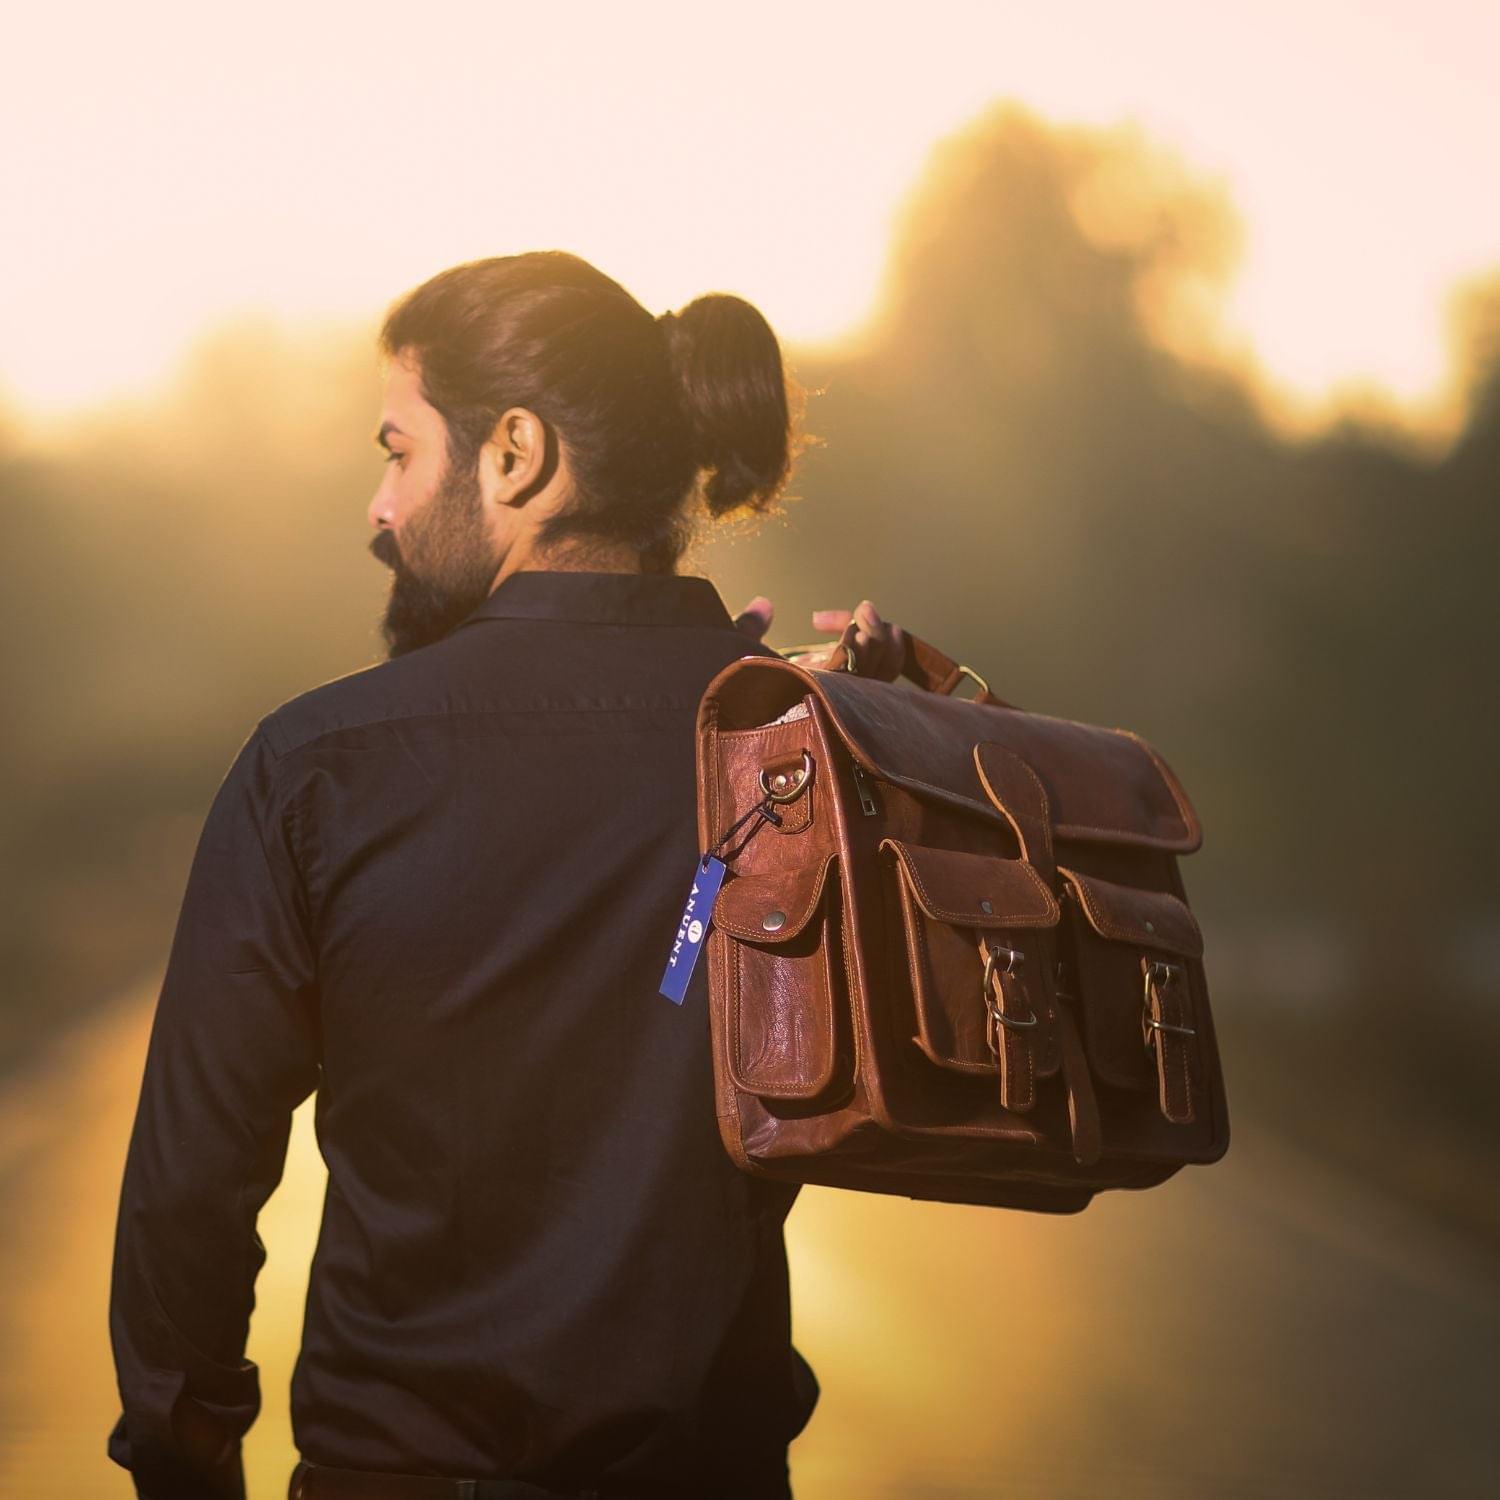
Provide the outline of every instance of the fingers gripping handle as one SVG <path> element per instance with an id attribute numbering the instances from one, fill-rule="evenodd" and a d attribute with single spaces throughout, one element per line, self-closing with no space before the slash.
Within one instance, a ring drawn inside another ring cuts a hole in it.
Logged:
<path id="1" fill-rule="evenodd" d="M 952 694 L 966 676 L 980 689 L 972 701 L 1004 707 L 1017 707 L 994 694 L 977 672 L 957 662 L 923 639 L 904 631 L 906 649 L 901 674 L 924 690 L 944 695 Z M 858 674 L 858 662 L 853 643 L 858 627 L 852 619 L 829 652 L 822 668 L 828 670 L 847 670 Z"/>

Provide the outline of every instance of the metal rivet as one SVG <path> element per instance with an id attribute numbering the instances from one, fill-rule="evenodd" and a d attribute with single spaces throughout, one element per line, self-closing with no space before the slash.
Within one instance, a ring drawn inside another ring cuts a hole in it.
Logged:
<path id="1" fill-rule="evenodd" d="M 1154 925 L 1150 920 L 1146 920 L 1144 926 L 1146 931 L 1154 933 L 1155 929 Z"/>
<path id="2" fill-rule="evenodd" d="M 788 783 L 789 779 L 786 773 L 778 773 L 773 779 L 773 784 L 779 789 L 784 788 Z"/>
<path id="3" fill-rule="evenodd" d="M 763 929 L 769 932 L 779 931 L 785 924 L 786 918 L 784 912 L 777 910 L 773 910 L 764 916 L 762 922 Z"/>
<path id="4" fill-rule="evenodd" d="M 985 914 L 993 914 L 993 905 L 987 898 L 980 901 L 980 908 Z"/>

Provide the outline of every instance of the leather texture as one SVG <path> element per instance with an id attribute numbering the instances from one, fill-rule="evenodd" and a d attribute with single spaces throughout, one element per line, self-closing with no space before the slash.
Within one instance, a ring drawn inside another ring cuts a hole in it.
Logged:
<path id="1" fill-rule="evenodd" d="M 1216 1162 L 1228 1148 L 1228 1109 L 1208 998 L 1201 931 L 1190 909 L 1177 861 L 1202 843 L 1198 815 L 1165 761 L 1137 734 L 1027 712 L 982 688 L 975 698 L 952 696 L 971 671 L 910 634 L 902 683 L 860 678 L 849 632 L 821 667 L 750 655 L 722 669 L 705 690 L 698 716 L 699 835 L 707 849 L 768 794 L 776 819 L 752 817 L 725 856 L 728 869 L 705 947 L 720 1135 L 735 1162 L 751 1174 L 921 1198 L 1074 1213 L 1102 1189 L 1154 1186 L 1187 1165 Z"/>

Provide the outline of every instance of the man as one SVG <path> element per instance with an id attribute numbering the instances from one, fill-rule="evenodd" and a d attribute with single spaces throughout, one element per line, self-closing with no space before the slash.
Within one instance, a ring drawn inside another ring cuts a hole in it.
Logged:
<path id="1" fill-rule="evenodd" d="M 716 1137 L 702 972 L 678 1008 L 656 991 L 695 856 L 693 728 L 697 698 L 715 671 L 759 645 L 773 611 L 761 596 L 733 622 L 707 578 L 643 571 L 627 544 L 546 545 L 577 493 L 567 434 L 524 404 L 504 409 L 471 464 L 429 391 L 421 358 L 401 349 L 388 367 L 379 435 L 391 464 L 370 506 L 374 553 L 394 574 L 383 626 L 390 659 L 296 697 L 259 721 L 219 788 L 195 854 L 154 1022 L 121 1196 L 109 1317 L 123 1407 L 107 1449 L 148 1499 L 242 1497 L 241 1439 L 259 1411 L 258 1368 L 243 1357 L 255 1277 L 265 1257 L 255 1218 L 282 1175 L 291 1111 L 312 1092 L 329 1182 L 291 1395 L 299 1463 L 293 1497 L 786 1495 L 786 1445 L 810 1417 L 817 1384 L 792 1345 L 782 1224 L 797 1190 L 739 1174 Z M 814 628 L 851 632 L 863 671 L 894 678 L 905 644 L 865 600 L 856 611 L 818 611 Z"/>

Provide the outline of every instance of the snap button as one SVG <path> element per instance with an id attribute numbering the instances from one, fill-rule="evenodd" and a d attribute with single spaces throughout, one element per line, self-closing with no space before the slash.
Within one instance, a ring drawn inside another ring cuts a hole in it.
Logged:
<path id="1" fill-rule="evenodd" d="M 784 913 L 778 909 L 769 912 L 763 917 L 762 926 L 765 931 L 772 932 L 780 930 L 785 924 L 786 918 Z"/>
<path id="2" fill-rule="evenodd" d="M 980 908 L 985 914 L 993 914 L 993 904 L 987 899 L 982 899 L 980 903 Z"/>

